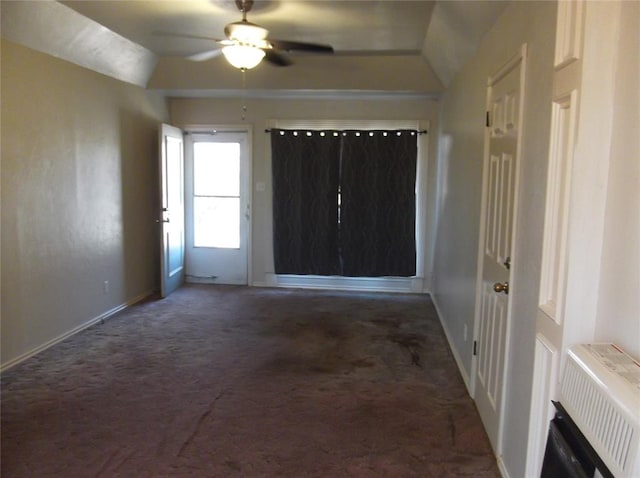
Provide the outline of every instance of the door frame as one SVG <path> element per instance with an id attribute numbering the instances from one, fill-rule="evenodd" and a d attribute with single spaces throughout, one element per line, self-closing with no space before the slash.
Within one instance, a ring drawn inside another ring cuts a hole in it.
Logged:
<path id="1" fill-rule="evenodd" d="M 511 251 L 512 265 L 509 270 L 509 299 L 507 303 L 507 316 L 505 330 L 505 344 L 503 353 L 506 358 L 511 344 L 511 325 L 513 318 L 513 309 L 514 297 L 518 296 L 517 280 L 515 272 L 518 268 L 518 235 L 521 171 L 522 154 L 523 146 L 525 98 L 526 87 L 527 45 L 525 42 L 512 57 L 488 77 L 486 86 L 487 90 L 485 111 L 490 112 L 493 85 L 520 63 L 519 93 L 520 97 L 520 106 L 518 114 L 518 126 L 515 164 L 512 220 Z M 482 287 L 485 241 L 485 218 L 487 213 L 488 199 L 488 164 L 490 160 L 490 128 L 485 126 L 484 137 L 482 189 L 477 261 L 473 335 L 472 345 L 479 341 L 480 324 L 482 308 Z M 500 455 L 503 447 L 502 442 L 503 422 L 509 364 L 505 359 L 503 369 L 501 397 L 499 416 L 497 444 L 495 452 L 496 456 Z M 478 354 L 472 353 L 470 376 L 470 395 L 476 400 L 476 379 L 478 363 Z"/>
<path id="2" fill-rule="evenodd" d="M 253 212 L 253 126 L 248 124 L 188 124 L 181 127 L 185 134 L 229 133 L 241 133 L 247 135 L 247 154 L 248 158 L 247 165 L 247 203 L 249 207 L 249 218 L 247 222 L 247 285 L 253 285 L 253 276 L 252 272 L 253 258 L 252 236 Z M 185 205 L 187 200 L 185 196 Z"/>

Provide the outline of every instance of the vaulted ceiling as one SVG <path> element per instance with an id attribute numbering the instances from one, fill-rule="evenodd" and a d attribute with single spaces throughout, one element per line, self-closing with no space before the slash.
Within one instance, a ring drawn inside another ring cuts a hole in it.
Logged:
<path id="1" fill-rule="evenodd" d="M 3 0 L 0 5 L 2 17 L 2 37 L 123 80 L 173 95 L 233 95 L 242 88 L 258 91 L 338 91 L 422 94 L 439 94 L 474 51 L 479 41 L 505 7 L 507 2 L 454 0 L 444 1 L 364 0 L 256 0 L 248 16 L 249 20 L 269 29 L 269 38 L 333 45 L 335 55 L 291 53 L 292 66 L 278 67 L 264 62 L 246 74 L 246 87 L 242 83 L 241 74 L 221 56 L 201 62 L 187 61 L 186 56 L 217 48 L 215 40 L 224 38 L 224 25 L 242 19 L 234 0 L 123 0 L 119 1 L 97 0 L 36 2 Z"/>

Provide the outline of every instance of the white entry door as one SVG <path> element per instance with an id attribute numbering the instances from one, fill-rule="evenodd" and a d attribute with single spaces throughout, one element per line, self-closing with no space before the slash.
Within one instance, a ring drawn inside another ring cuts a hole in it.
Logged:
<path id="1" fill-rule="evenodd" d="M 189 133 L 186 140 L 186 229 L 187 250 L 186 255 L 187 281 L 228 284 L 248 284 L 248 226 L 250 217 L 248 133 L 219 131 L 215 133 Z"/>
<path id="2" fill-rule="evenodd" d="M 505 375 L 505 350 L 508 344 L 510 309 L 509 299 L 514 292 L 511 282 L 512 239 L 515 221 L 517 182 L 518 148 L 521 132 L 521 106 L 524 53 L 524 46 L 522 51 L 488 80 L 487 146 L 485 150 L 482 223 L 480 234 L 478 285 L 476 296 L 476 323 L 475 327 L 476 353 L 474 399 L 492 445 L 498 455 L 501 450 L 501 421 L 503 409 L 503 394 Z"/>
<path id="3" fill-rule="evenodd" d="M 180 286 L 184 280 L 184 260 L 185 254 L 184 231 L 184 152 L 182 131 L 169 125 L 161 124 L 159 134 L 160 150 L 159 163 L 161 202 L 161 211 L 157 220 L 161 225 L 161 255 L 160 260 L 161 268 L 161 296 L 166 297 Z"/>

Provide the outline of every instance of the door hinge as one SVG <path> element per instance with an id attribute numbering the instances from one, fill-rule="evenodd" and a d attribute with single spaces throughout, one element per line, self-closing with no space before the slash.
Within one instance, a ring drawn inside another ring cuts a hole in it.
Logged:
<path id="1" fill-rule="evenodd" d="M 488 110 L 486 113 L 486 127 L 490 127 L 491 125 L 491 120 L 490 113 Z"/>
<path id="2" fill-rule="evenodd" d="M 477 354 L 477 341 L 474 341 L 473 344 L 473 356 L 476 356 Z"/>

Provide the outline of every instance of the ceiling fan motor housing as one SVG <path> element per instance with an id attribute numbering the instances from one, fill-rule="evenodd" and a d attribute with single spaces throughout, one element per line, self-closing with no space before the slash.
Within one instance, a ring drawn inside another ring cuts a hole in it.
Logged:
<path id="1" fill-rule="evenodd" d="M 225 28 L 225 34 L 229 40 L 235 40 L 242 43 L 249 44 L 262 48 L 266 42 L 265 41 L 268 34 L 268 30 L 256 24 L 251 23 L 247 21 L 241 21 L 228 24 Z"/>
<path id="2" fill-rule="evenodd" d="M 325 45 L 284 40 L 267 39 L 269 31 L 261 26 L 248 21 L 247 14 L 252 8 L 255 0 L 235 0 L 235 4 L 242 13 L 242 20 L 225 25 L 224 32 L 227 38 L 223 40 L 215 40 L 222 48 L 194 55 L 189 58 L 198 61 L 202 61 L 216 56 L 217 52 L 221 52 L 233 66 L 244 70 L 254 68 L 264 57 L 270 63 L 277 66 L 287 66 L 292 64 L 291 60 L 279 51 L 304 51 L 314 53 L 333 53 L 333 47 Z"/>
<path id="3" fill-rule="evenodd" d="M 254 3 L 254 0 L 235 0 L 235 3 L 238 9 L 245 14 L 250 11 Z"/>

